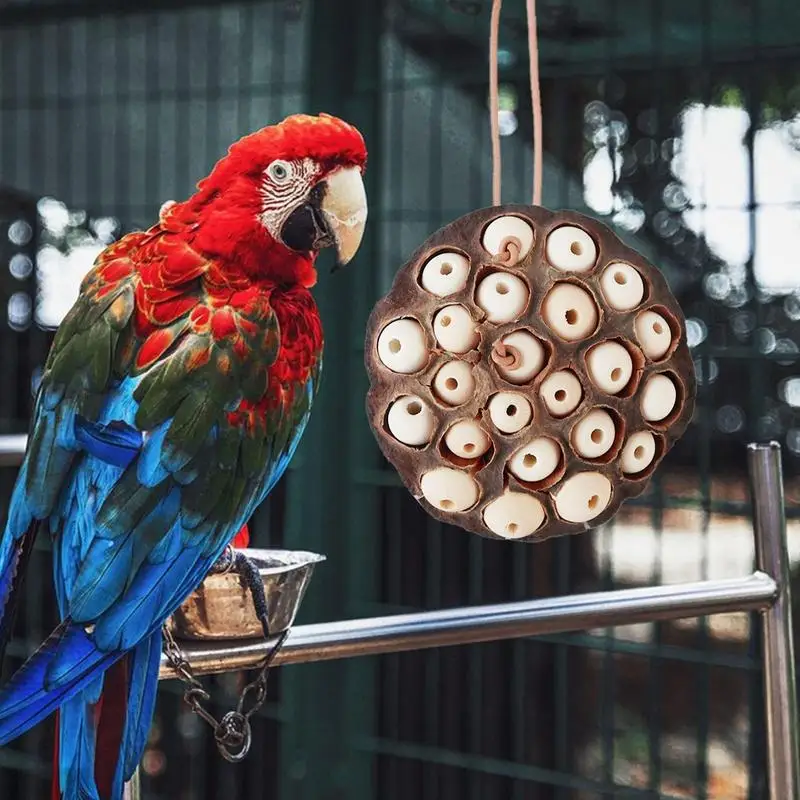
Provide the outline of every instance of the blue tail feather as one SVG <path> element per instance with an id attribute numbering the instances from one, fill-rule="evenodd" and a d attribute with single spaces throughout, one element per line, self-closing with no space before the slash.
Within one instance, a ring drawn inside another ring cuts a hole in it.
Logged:
<path id="1" fill-rule="evenodd" d="M 85 692 L 80 692 L 61 706 L 59 740 L 60 745 L 59 762 L 59 781 L 62 798 L 79 798 L 89 800 L 99 800 L 99 795 L 94 778 L 94 769 L 96 733 L 92 718 L 93 710 L 86 700 Z"/>
<path id="2" fill-rule="evenodd" d="M 23 733 L 53 712 L 57 707 L 89 685 L 120 657 L 121 652 L 101 653 L 83 629 L 63 622 L 16 673 L 0 692 L 0 747 Z"/>
<path id="3" fill-rule="evenodd" d="M 124 783 L 132 777 L 143 756 L 155 708 L 162 643 L 162 636 L 160 629 L 139 644 L 130 654 L 128 701 L 126 721 L 120 754 L 114 779 L 113 797 L 121 796 Z"/>

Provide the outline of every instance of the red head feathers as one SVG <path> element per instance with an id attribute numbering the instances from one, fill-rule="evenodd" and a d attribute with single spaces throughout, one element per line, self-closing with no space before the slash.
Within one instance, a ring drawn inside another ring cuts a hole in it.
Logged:
<path id="1" fill-rule="evenodd" d="M 171 206 L 162 216 L 164 226 L 184 233 L 196 249 L 226 264 L 233 271 L 246 274 L 252 279 L 265 278 L 279 283 L 313 284 L 317 278 L 313 265 L 319 248 L 334 246 L 340 264 L 347 263 L 356 252 L 362 236 L 367 213 L 366 200 L 362 179 L 367 157 L 364 140 L 356 128 L 337 118 L 323 113 L 319 116 L 295 115 L 238 140 L 199 184 L 197 192 L 185 202 Z"/>

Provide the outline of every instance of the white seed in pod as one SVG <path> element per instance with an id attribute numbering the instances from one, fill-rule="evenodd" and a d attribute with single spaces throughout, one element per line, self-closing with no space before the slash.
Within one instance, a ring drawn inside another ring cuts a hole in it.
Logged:
<path id="1" fill-rule="evenodd" d="M 633 371 L 633 363 L 630 354 L 626 348 L 617 342 L 607 341 L 594 346 L 586 353 L 586 365 L 589 376 L 593 383 L 604 392 L 614 395 L 622 391 L 629 382 Z"/>
<path id="2" fill-rule="evenodd" d="M 558 444 L 551 438 L 542 436 L 534 439 L 514 453 L 508 463 L 509 472 L 520 480 L 531 483 L 546 480 L 557 468 L 561 459 L 561 450 Z"/>
<path id="3" fill-rule="evenodd" d="M 531 404 L 523 395 L 512 392 L 499 392 L 490 399 L 488 409 L 491 420 L 497 429 L 503 433 L 509 434 L 518 432 L 529 423 L 533 415 Z"/>
<path id="4" fill-rule="evenodd" d="M 645 420 L 657 422 L 667 417 L 674 409 L 677 399 L 677 392 L 675 384 L 666 374 L 656 374 L 649 378 L 643 388 L 641 399 L 641 411 Z"/>
<path id="5" fill-rule="evenodd" d="M 487 452 L 491 443 L 489 437 L 475 420 L 461 420 L 450 427 L 445 435 L 445 444 L 451 453 L 461 458 L 470 459 L 478 458 Z"/>
<path id="6" fill-rule="evenodd" d="M 485 250 L 493 256 L 501 255 L 506 249 L 504 245 L 509 241 L 511 252 L 515 257 L 511 263 L 517 263 L 526 257 L 532 248 L 534 240 L 534 232 L 531 226 L 524 220 L 516 216 L 506 215 L 494 220 L 487 226 L 483 234 L 482 243 Z"/>
<path id="7" fill-rule="evenodd" d="M 542 315 L 547 325 L 561 338 L 567 341 L 575 341 L 586 338 L 594 332 L 598 321 L 598 309 L 591 295 L 584 289 L 572 283 L 557 283 L 547 294 L 542 305 Z"/>
<path id="8" fill-rule="evenodd" d="M 545 349 L 539 340 L 529 332 L 524 330 L 519 330 L 502 337 L 500 341 L 496 343 L 492 352 L 492 359 L 495 363 L 498 372 L 505 380 L 515 384 L 521 384 L 531 380 L 541 371 L 545 362 Z"/>
<path id="9" fill-rule="evenodd" d="M 648 358 L 655 360 L 662 358 L 668 351 L 672 343 L 672 335 L 669 325 L 663 316 L 653 311 L 645 311 L 637 316 L 634 325 L 636 335 L 641 348 Z"/>
<path id="10" fill-rule="evenodd" d="M 570 438 L 571 444 L 579 456 L 586 458 L 598 458 L 607 453 L 614 443 L 616 435 L 614 420 L 608 412 L 602 409 L 593 409 L 574 425 L 571 431 Z"/>
<path id="11" fill-rule="evenodd" d="M 419 446 L 427 444 L 430 440 L 434 429 L 435 421 L 431 410 L 420 397 L 413 395 L 406 395 L 399 398 L 391 404 L 387 416 L 387 425 L 392 435 L 399 441 L 410 446 Z"/>
<path id="12" fill-rule="evenodd" d="M 597 248 L 593 239 L 587 232 L 578 227 L 566 225 L 557 228 L 548 235 L 546 245 L 546 253 L 548 262 L 562 271 L 581 273 L 589 271 L 594 265 L 597 257 Z"/>
<path id="13" fill-rule="evenodd" d="M 611 308 L 620 311 L 631 310 L 640 304 L 644 296 L 644 284 L 641 276 L 637 270 L 630 265 L 620 262 L 614 262 L 607 267 L 601 276 L 600 285 L 606 301 Z"/>
<path id="14" fill-rule="evenodd" d="M 565 521 L 578 523 L 587 522 L 601 514 L 607 507 L 611 498 L 612 488 L 609 479 L 599 472 L 581 472 L 570 477 L 559 486 L 553 497 L 556 510 L 559 516 Z"/>
<path id="15" fill-rule="evenodd" d="M 504 272 L 496 272 L 488 275 L 482 279 L 477 288 L 476 295 L 477 305 L 486 313 L 488 321 L 498 324 L 505 323 L 517 318 L 523 313 L 528 303 L 529 291 L 525 283 L 517 276 Z"/>
<path id="16" fill-rule="evenodd" d="M 425 334 L 422 327 L 416 320 L 406 318 L 395 320 L 384 327 L 379 336 L 377 346 L 379 358 L 384 365 L 394 372 L 404 374 L 409 374 L 419 371 L 427 362 L 429 354 L 427 348 Z"/>
<path id="17" fill-rule="evenodd" d="M 577 376 L 570 370 L 566 369 L 551 373 L 541 384 L 540 393 L 547 409 L 551 415 L 558 418 L 566 416 L 577 408 L 583 398 L 583 389 Z"/>
<path id="18" fill-rule="evenodd" d="M 452 360 L 443 365 L 436 374 L 433 381 L 433 390 L 438 399 L 449 406 L 457 406 L 466 403 L 473 397 L 475 390 L 475 381 L 472 370 L 468 364 L 462 361 Z"/>
<path id="19" fill-rule="evenodd" d="M 436 296 L 443 297 L 454 294 L 464 289 L 468 281 L 470 270 L 470 262 L 463 254 L 452 252 L 439 252 L 425 264 L 421 272 L 420 281 L 423 288 Z"/>
<path id="20" fill-rule="evenodd" d="M 471 507 L 477 502 L 479 494 L 479 487 L 475 480 L 467 473 L 457 469 L 445 467 L 439 467 L 428 472 L 423 475 L 420 482 L 422 493 L 426 500 L 433 506 L 444 511 L 457 512 L 463 511 Z"/>
<path id="21" fill-rule="evenodd" d="M 435 314 L 433 321 L 433 330 L 437 341 L 444 350 L 459 354 L 465 353 L 477 346 L 479 339 L 479 335 L 476 325 L 467 309 L 460 305 L 451 305 L 443 308 Z"/>
<path id="22" fill-rule="evenodd" d="M 656 444 L 653 434 L 648 431 L 640 431 L 632 434 L 624 445 L 620 458 L 622 471 L 627 474 L 633 474 L 638 473 L 647 468 L 652 462 L 655 456 Z"/>
<path id="23" fill-rule="evenodd" d="M 490 502 L 483 510 L 483 517 L 486 527 L 496 535 L 512 539 L 522 538 L 533 534 L 542 524 L 545 518 L 545 511 L 543 505 L 536 497 L 522 492 L 506 491 L 499 497 Z"/>

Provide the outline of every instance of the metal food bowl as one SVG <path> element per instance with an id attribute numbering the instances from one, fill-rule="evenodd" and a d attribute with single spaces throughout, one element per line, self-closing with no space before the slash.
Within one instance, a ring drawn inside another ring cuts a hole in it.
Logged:
<path id="1" fill-rule="evenodd" d="M 203 582 L 174 613 L 167 623 L 170 631 L 176 639 L 191 640 L 217 640 L 263 638 L 263 629 L 256 615 L 251 593 L 240 576 L 234 572 L 208 575 Z M 267 603 L 270 632 L 278 635 L 292 626 L 316 564 L 325 560 L 325 556 L 309 552 L 274 549 L 248 549 L 242 550 L 258 567 L 263 581 Z"/>

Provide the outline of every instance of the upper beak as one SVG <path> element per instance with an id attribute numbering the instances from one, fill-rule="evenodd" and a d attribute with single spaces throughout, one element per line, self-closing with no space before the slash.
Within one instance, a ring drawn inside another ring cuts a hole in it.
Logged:
<path id="1" fill-rule="evenodd" d="M 326 187 L 320 207 L 327 229 L 333 238 L 336 257 L 335 269 L 345 265 L 354 257 L 361 243 L 367 217 L 367 199 L 360 169 L 356 167 L 339 168 L 325 179 Z"/>

